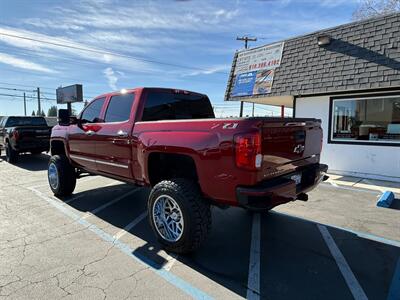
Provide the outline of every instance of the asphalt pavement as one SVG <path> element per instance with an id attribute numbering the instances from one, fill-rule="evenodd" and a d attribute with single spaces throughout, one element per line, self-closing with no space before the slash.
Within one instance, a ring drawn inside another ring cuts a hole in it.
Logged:
<path id="1" fill-rule="evenodd" d="M 240 299 L 400 299 L 400 219 L 398 210 L 377 208 L 373 205 L 378 194 L 355 188 L 342 189 L 329 184 L 323 184 L 311 193 L 309 202 L 295 202 L 264 214 L 253 214 L 239 208 L 212 209 L 213 225 L 209 238 L 197 252 L 186 256 L 179 256 L 163 251 L 155 239 L 148 222 L 146 206 L 149 189 L 141 188 L 98 176 L 88 177 L 79 180 L 75 192 L 71 197 L 60 199 L 53 197 L 47 183 L 46 175 L 48 155 L 23 156 L 15 166 L 0 160 L 0 298 L 15 299 L 106 299 L 182 299 Z"/>

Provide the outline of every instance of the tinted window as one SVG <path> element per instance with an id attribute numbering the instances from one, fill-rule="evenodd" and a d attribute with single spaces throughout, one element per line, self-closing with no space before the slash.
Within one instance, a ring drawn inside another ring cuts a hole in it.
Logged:
<path id="1" fill-rule="evenodd" d="M 134 99 L 134 94 L 123 94 L 125 95 L 121 95 L 113 96 L 110 101 L 107 110 L 105 118 L 105 122 L 120 122 L 129 120 L 131 110 Z"/>
<path id="2" fill-rule="evenodd" d="M 213 110 L 209 100 L 206 96 L 197 94 L 180 94 L 169 92 L 150 92 L 147 98 L 143 114 L 142 121 L 170 120 L 179 119 L 191 119 L 214 118 Z"/>
<path id="3" fill-rule="evenodd" d="M 101 110 L 105 100 L 105 98 L 101 98 L 95 100 L 88 105 L 83 112 L 81 116 L 81 120 L 85 123 L 86 122 L 92 123 L 101 122 L 100 118 Z"/>
<path id="4" fill-rule="evenodd" d="M 47 124 L 44 118 L 40 117 L 9 117 L 7 120 L 5 128 L 6 127 L 26 126 L 47 126 Z"/>

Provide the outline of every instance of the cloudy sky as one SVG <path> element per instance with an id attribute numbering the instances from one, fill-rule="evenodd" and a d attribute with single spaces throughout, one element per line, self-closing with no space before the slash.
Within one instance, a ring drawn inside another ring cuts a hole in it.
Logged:
<path id="1" fill-rule="evenodd" d="M 28 100 L 28 113 L 37 108 L 37 104 L 29 97 L 34 96 L 33 89 L 38 86 L 42 88 L 43 105 L 46 112 L 50 105 L 54 104 L 56 86 L 83 83 L 85 98 L 89 99 L 97 94 L 128 87 L 149 86 L 173 87 L 207 93 L 217 108 L 217 114 L 237 114 L 237 103 L 223 103 L 228 74 L 234 52 L 244 46 L 236 40 L 236 36 L 248 34 L 259 38 L 252 46 L 266 44 L 294 36 L 349 22 L 357 4 L 357 0 L 290 0 L 182 1 L 163 0 L 155 1 L 87 0 L 80 1 L 38 0 L 0 0 L 0 115 L 13 114 L 23 114 L 22 90 L 27 90 Z M 270 113 L 270 109 L 257 108 L 258 113 Z"/>

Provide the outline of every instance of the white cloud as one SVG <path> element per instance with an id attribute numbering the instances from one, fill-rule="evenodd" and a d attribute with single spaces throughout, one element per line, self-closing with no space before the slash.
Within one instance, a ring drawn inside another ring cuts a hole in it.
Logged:
<path id="1" fill-rule="evenodd" d="M 205 2 L 188 2 L 182 3 L 177 2 L 172 4 L 166 1 L 132 2 L 127 2 L 127 5 L 120 2 L 116 5 L 115 1 L 103 1 L 100 6 L 97 0 L 79 2 L 71 7 L 53 7 L 49 12 L 54 18 L 49 19 L 31 18 L 25 20 L 25 23 L 42 28 L 60 29 L 61 25 L 64 29 L 79 30 L 83 28 L 102 29 L 147 29 L 160 30 L 170 29 L 187 31 L 188 30 L 208 30 L 217 25 L 223 26 L 239 15 L 240 11 L 236 8 L 226 8 L 221 3 Z M 70 16 L 79 16 L 77 19 Z"/>
<path id="2" fill-rule="evenodd" d="M 196 71 L 189 73 L 181 75 L 184 76 L 193 76 L 204 75 L 208 75 L 213 74 L 219 72 L 226 71 L 230 70 L 231 66 L 232 65 L 218 65 L 207 68 L 206 68 L 203 70 Z"/>
<path id="3" fill-rule="evenodd" d="M 117 90 L 117 86 L 116 85 L 118 81 L 118 77 L 117 77 L 115 72 L 114 71 L 111 67 L 108 67 L 102 71 L 106 78 L 107 78 L 109 87 L 113 90 Z"/>
<path id="4" fill-rule="evenodd" d="M 48 56 L 53 58 L 55 53 L 59 56 L 61 54 L 79 58 L 83 60 L 111 64 L 116 67 L 134 71 L 136 70 L 140 70 L 140 72 L 152 72 L 155 70 L 154 66 L 139 59 L 118 56 L 111 53 L 107 54 L 96 53 L 96 51 L 103 51 L 99 49 L 78 41 L 73 40 L 66 37 L 52 36 L 31 31 L 6 27 L 0 27 L 0 43 L 2 42 L 15 47 L 31 50 L 35 53 L 44 57 Z M 61 47 L 54 44 L 61 44 L 69 46 L 67 47 Z M 14 37 L 12 36 L 18 36 L 23 38 Z M 1 35 L 2 32 L 6 35 Z M 79 49 L 88 49 L 86 50 L 81 50 Z"/>
<path id="5" fill-rule="evenodd" d="M 48 68 L 42 65 L 23 59 L 7 54 L 3 53 L 2 53 L 0 53 L 0 63 L 10 65 L 17 68 L 26 69 L 30 70 L 43 72 L 48 73 L 57 73 L 56 71 Z"/>

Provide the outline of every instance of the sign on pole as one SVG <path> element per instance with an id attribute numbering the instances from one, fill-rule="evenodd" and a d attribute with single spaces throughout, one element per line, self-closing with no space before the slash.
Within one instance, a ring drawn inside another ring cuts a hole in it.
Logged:
<path id="1" fill-rule="evenodd" d="M 83 92 L 82 85 L 80 84 L 76 84 L 70 86 L 57 88 L 56 93 L 57 104 L 65 104 L 77 102 L 82 102 L 83 100 Z"/>
<path id="2" fill-rule="evenodd" d="M 234 68 L 230 79 L 229 80 L 228 91 L 226 99 L 237 97 L 250 97 L 254 95 L 259 95 L 271 93 L 275 71 L 276 68 L 280 66 L 283 52 L 284 42 L 241 51 L 237 53 L 236 58 L 233 64 Z"/>

